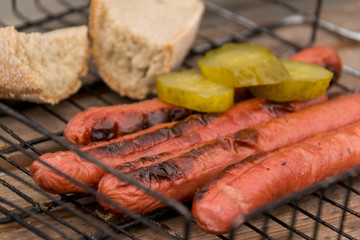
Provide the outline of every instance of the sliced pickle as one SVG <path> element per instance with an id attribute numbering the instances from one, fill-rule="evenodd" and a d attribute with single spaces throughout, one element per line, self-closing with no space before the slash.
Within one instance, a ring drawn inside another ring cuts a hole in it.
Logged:
<path id="1" fill-rule="evenodd" d="M 198 70 L 193 69 L 191 70 L 186 70 L 182 72 L 174 72 L 165 74 L 158 77 L 156 83 L 158 97 L 163 101 L 184 107 L 201 112 L 221 112 L 226 110 L 234 104 L 234 88 L 222 86 L 205 79 Z"/>
<path id="2" fill-rule="evenodd" d="M 286 81 L 275 85 L 269 85 L 250 87 L 250 92 L 255 96 L 278 102 L 298 100 L 305 100 L 320 96 L 326 93 L 326 91 L 333 76 L 333 73 L 324 68 L 317 65 L 296 60 L 286 59 L 281 59 L 282 63 L 284 64 L 291 76 L 291 80 Z"/>
<path id="3" fill-rule="evenodd" d="M 290 77 L 286 69 L 276 56 L 270 52 L 267 48 L 248 43 L 243 44 L 229 43 L 218 49 L 210 51 L 201 59 L 198 62 L 201 71 L 204 76 L 212 81 L 225 86 L 238 87 L 254 86 L 268 84 L 276 84 L 285 80 L 288 80 Z"/>

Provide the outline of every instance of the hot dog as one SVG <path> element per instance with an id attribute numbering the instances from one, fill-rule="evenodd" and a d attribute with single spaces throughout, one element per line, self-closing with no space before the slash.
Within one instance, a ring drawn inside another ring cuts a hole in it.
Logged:
<path id="1" fill-rule="evenodd" d="M 276 150 L 262 156 L 252 157 L 230 166 L 224 170 L 208 184 L 196 194 L 193 202 L 192 213 L 199 227 L 207 232 L 215 234 L 222 234 L 229 231 L 233 220 L 238 216 L 243 216 L 251 211 L 279 198 L 317 183 L 329 177 L 345 171 L 360 164 L 360 122 L 355 125 L 349 126 L 342 129 L 331 132 L 318 135 L 305 141 L 291 146 Z"/>
<path id="2" fill-rule="evenodd" d="M 71 143 L 79 145 L 85 145 L 95 141 L 100 141 L 113 139 L 126 134 L 132 133 L 166 122 L 171 122 L 183 119 L 192 113 L 192 111 L 187 109 L 164 102 L 156 98 L 131 104 L 125 104 L 113 106 L 99 107 L 93 107 L 77 114 L 70 120 L 64 130 L 64 137 Z"/>
<path id="3" fill-rule="evenodd" d="M 133 161 L 127 162 L 120 165 L 116 167 L 117 170 L 124 173 L 143 167 L 149 166 L 158 163 L 163 162 L 172 158 L 178 156 L 187 152 L 194 148 L 202 146 L 208 143 L 206 140 L 205 142 L 201 142 L 186 148 L 178 149 L 176 151 L 170 152 L 163 152 L 155 155 L 142 157 Z"/>
<path id="4" fill-rule="evenodd" d="M 178 149 L 185 149 L 196 144 L 216 138 L 218 135 L 223 136 L 237 131 L 246 127 L 254 126 L 291 112 L 326 100 L 327 96 L 323 96 L 304 102 L 296 102 L 280 104 L 268 102 L 262 99 L 252 99 L 237 104 L 228 110 L 221 114 L 199 114 L 193 115 L 182 121 L 174 123 L 166 123 L 132 134 L 127 135 L 109 142 L 101 142 L 81 148 L 85 151 L 113 167 L 132 161 L 145 156 L 155 155 L 164 152 L 174 151 Z M 40 158 L 59 170 L 87 185 L 92 187 L 96 187 L 100 177 L 105 173 L 103 169 L 94 164 L 83 159 L 71 151 L 65 151 L 61 152 L 44 154 Z M 35 161 L 30 168 L 31 175 L 36 183 L 42 188 L 51 193 L 62 193 L 85 192 L 80 187 L 51 170 L 39 162 Z"/>
<path id="5" fill-rule="evenodd" d="M 208 144 L 208 141 L 204 141 L 197 143 L 188 147 L 182 148 L 172 152 L 162 152 L 159 154 L 148 156 L 142 157 L 133 161 L 127 162 L 116 167 L 119 171 L 124 172 L 128 172 L 137 169 L 137 168 L 149 166 L 158 163 L 162 162 L 180 155 L 184 153 L 188 152 L 195 148 Z M 319 98 L 315 98 L 308 101 L 296 101 L 289 103 L 285 104 L 279 104 L 279 105 L 272 103 L 275 105 L 266 105 L 271 108 L 273 112 L 276 107 L 278 112 L 276 116 L 286 115 L 278 111 L 283 107 L 286 107 L 287 111 L 294 112 L 312 105 L 323 101 L 326 99 L 324 95 Z M 229 133 L 235 132 L 238 128 L 234 128 L 231 132 L 230 130 Z M 208 130 L 202 129 L 205 131 L 200 131 L 199 134 Z M 284 106 L 288 105 L 287 107 Z M 220 135 L 222 134 L 217 134 Z"/>
<path id="6" fill-rule="evenodd" d="M 360 94 L 352 94 L 334 99 L 270 121 L 257 127 L 244 129 L 230 136 L 221 137 L 208 144 L 177 157 L 161 163 L 131 171 L 127 174 L 143 185 L 168 197 L 181 201 L 191 200 L 197 189 L 202 187 L 216 174 L 229 165 L 251 155 L 269 151 L 273 149 L 293 144 L 322 132 L 327 132 L 360 120 Z M 98 186 L 98 192 L 104 195 L 115 202 L 137 213 L 144 213 L 165 206 L 162 202 L 146 194 L 134 186 L 122 181 L 111 174 L 105 174 L 101 179 Z M 99 200 L 100 205 L 116 213 L 122 213 L 103 201 Z"/>

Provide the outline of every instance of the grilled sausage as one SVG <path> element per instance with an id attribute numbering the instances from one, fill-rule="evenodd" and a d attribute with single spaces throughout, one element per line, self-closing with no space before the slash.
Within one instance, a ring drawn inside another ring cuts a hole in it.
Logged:
<path id="1" fill-rule="evenodd" d="M 221 114 L 202 114 L 193 115 L 182 121 L 175 123 L 165 123 L 160 126 L 156 126 L 133 134 L 126 135 L 120 138 L 112 140 L 108 143 L 104 142 L 100 142 L 92 145 L 83 147 L 82 149 L 110 166 L 114 167 L 126 162 L 130 162 L 142 157 L 186 148 L 201 142 L 207 141 L 215 138 L 219 135 L 223 136 L 237 131 L 246 127 L 254 126 L 290 112 L 321 102 L 327 99 L 326 95 L 304 102 L 296 102 L 281 104 L 271 103 L 261 99 L 252 99 L 237 104 L 228 110 Z M 65 151 L 61 152 L 44 154 L 40 158 L 59 170 L 87 185 L 92 187 L 96 187 L 100 177 L 104 174 L 104 170 L 96 165 L 81 158 L 71 151 Z M 40 163 L 36 161 L 30 167 L 31 174 L 36 183 L 42 188 L 52 193 L 61 193 L 84 192 L 84 190 Z"/>
<path id="2" fill-rule="evenodd" d="M 337 52 L 333 48 L 326 46 L 313 46 L 315 47 L 310 47 L 303 50 L 289 57 L 290 59 L 294 59 L 303 61 L 313 63 L 328 69 L 330 71 L 334 73 L 333 79 L 331 80 L 331 84 L 336 83 L 340 77 L 342 72 L 342 61 L 340 57 Z"/>
<path id="3" fill-rule="evenodd" d="M 308 187 L 325 179 L 345 171 L 360 164 L 360 123 L 327 133 L 321 134 L 300 143 L 276 150 L 262 156 L 251 157 L 228 167 L 224 170 L 206 186 L 196 193 L 193 203 L 192 212 L 195 219 L 199 227 L 207 232 L 215 234 L 222 234 L 229 231 L 233 220 L 238 216 L 240 217 L 270 202 L 302 189 Z"/>
<path id="4" fill-rule="evenodd" d="M 273 120 L 253 128 L 244 129 L 231 136 L 221 137 L 206 145 L 164 162 L 132 171 L 126 174 L 143 185 L 173 199 L 183 201 L 190 200 L 198 189 L 202 187 L 216 174 L 229 165 L 251 155 L 269 151 L 276 148 L 293 144 L 320 133 L 333 130 L 360 120 L 359 94 L 342 96 L 327 102 L 319 104 Z M 146 213 L 166 205 L 162 202 L 148 195 L 134 186 L 122 181 L 113 175 L 108 173 L 101 178 L 97 191 L 115 202 L 137 213 Z M 100 205 L 116 213 L 122 213 L 105 202 L 99 199 Z"/>
<path id="5" fill-rule="evenodd" d="M 124 163 L 116 167 L 120 171 L 124 173 L 137 169 L 137 168 L 149 166 L 158 163 L 162 162 L 180 155 L 184 153 L 188 152 L 195 148 L 202 146 L 208 143 L 208 141 L 204 141 L 197 143 L 188 147 L 181 148 L 171 152 L 162 152 L 159 154 L 148 156 L 142 157 L 138 159 Z M 276 104 L 274 103 L 265 105 L 267 109 L 278 117 L 284 115 L 283 108 L 290 112 L 294 112 L 315 104 L 319 103 L 326 100 L 326 95 L 306 101 L 296 101 L 283 104 Z M 205 129 L 200 130 L 195 133 L 201 135 L 209 130 Z M 233 128 L 232 131 L 228 131 L 230 134 L 237 131 L 239 128 Z M 211 139 L 208 137 L 204 140 L 210 140 L 216 138 L 212 134 Z M 223 132 L 217 135 L 227 135 Z M 187 144 L 183 146 L 187 146 Z M 164 147 L 164 151 L 166 150 Z M 223 123 L 226 124 L 226 122 Z"/>
<path id="6" fill-rule="evenodd" d="M 161 123 L 170 122 L 181 120 L 190 115 L 192 111 L 185 108 L 166 103 L 156 98 L 155 99 L 147 100 L 131 104 L 123 104 L 114 106 L 98 107 L 93 107 L 77 114 L 70 120 L 64 130 L 64 137 L 70 142 L 77 145 L 85 145 L 95 141 L 100 141 L 113 139 L 126 134 L 132 133 L 157 125 Z"/>
<path id="7" fill-rule="evenodd" d="M 201 142 L 186 148 L 178 149 L 174 151 L 170 152 L 163 152 L 155 155 L 142 157 L 133 161 L 127 162 L 120 165 L 115 168 L 122 173 L 126 173 L 134 170 L 139 168 L 148 166 L 165 161 L 180 155 L 190 151 L 191 149 L 199 147 L 204 145 L 208 143 L 208 141 L 204 141 L 206 142 Z"/>

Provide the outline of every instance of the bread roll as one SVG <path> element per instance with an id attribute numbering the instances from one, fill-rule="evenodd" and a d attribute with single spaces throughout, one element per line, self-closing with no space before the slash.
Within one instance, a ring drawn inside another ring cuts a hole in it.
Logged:
<path id="1" fill-rule="evenodd" d="M 155 77 L 179 66 L 188 52 L 196 35 L 204 9 L 204 4 L 199 0 L 93 0 L 90 9 L 90 34 L 92 41 L 92 54 L 98 67 L 100 75 L 107 84 L 121 95 L 130 97 L 134 99 L 143 99 L 150 93 L 155 93 Z"/>
<path id="2" fill-rule="evenodd" d="M 17 32 L 14 27 L 10 27 L 0 28 L 0 97 L 4 98 L 22 100 L 40 103 L 47 103 L 54 104 L 74 93 L 80 88 L 81 84 L 79 77 L 85 75 L 87 71 L 86 61 L 89 54 L 89 44 L 86 26 L 80 26 L 56 30 L 45 33 L 25 33 Z"/>

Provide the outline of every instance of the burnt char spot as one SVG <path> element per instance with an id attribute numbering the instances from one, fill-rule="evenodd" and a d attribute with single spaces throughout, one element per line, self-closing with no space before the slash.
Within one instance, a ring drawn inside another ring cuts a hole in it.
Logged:
<path id="1" fill-rule="evenodd" d="M 275 102 L 271 102 L 267 101 L 269 102 L 264 103 L 263 108 L 268 114 L 275 118 L 280 117 L 286 114 L 294 112 L 294 109 L 289 102 L 279 103 Z"/>
<path id="2" fill-rule="evenodd" d="M 175 137 L 179 135 L 179 133 L 174 133 L 171 128 L 161 128 L 155 131 L 140 135 L 134 139 L 133 140 L 133 144 L 137 146 L 136 148 L 139 149 L 147 149 L 157 144 L 158 143 L 163 142 L 169 139 L 170 138 Z"/>
<path id="3" fill-rule="evenodd" d="M 197 192 L 194 197 L 193 201 L 199 201 L 203 198 L 204 194 L 208 191 L 208 187 L 206 187 L 208 186 L 204 187 L 197 191 Z"/>
<path id="4" fill-rule="evenodd" d="M 118 135 L 118 124 L 115 122 L 111 121 L 106 118 L 104 118 L 104 119 L 93 127 L 91 133 L 91 140 L 94 141 L 98 141 L 109 140 L 117 137 Z"/>
<path id="5" fill-rule="evenodd" d="M 146 182 L 159 182 L 164 180 L 167 181 L 172 181 L 183 176 L 183 174 L 181 170 L 177 164 L 172 162 L 163 162 L 158 164 L 152 165 L 154 166 L 140 168 L 136 170 L 136 175 L 137 173 L 141 181 Z"/>
<path id="6" fill-rule="evenodd" d="M 106 157 L 113 157 L 118 155 L 125 156 L 135 152 L 139 149 L 147 149 L 155 145 L 156 143 L 166 141 L 169 137 L 173 136 L 169 128 L 163 128 L 156 131 L 145 134 L 140 135 L 136 138 L 127 140 L 123 140 L 119 142 L 114 142 L 110 144 L 90 150 L 90 152 L 95 151 L 99 154 Z"/>
<path id="7" fill-rule="evenodd" d="M 191 158 L 195 159 L 199 157 L 201 155 L 205 153 L 209 148 L 213 146 L 214 145 L 208 144 L 210 145 L 205 145 L 198 148 L 192 149 L 191 151 L 187 152 L 182 155 L 183 156 L 187 158 Z"/>
<path id="8" fill-rule="evenodd" d="M 180 121 L 172 126 L 170 129 L 171 133 L 171 137 L 176 137 L 181 135 L 185 132 L 186 132 L 190 129 L 196 124 L 199 123 L 204 126 L 207 126 L 209 122 L 210 122 L 217 117 L 218 117 L 218 114 L 195 114 L 197 115 L 193 115 L 183 121 Z"/>
<path id="9" fill-rule="evenodd" d="M 125 140 L 118 142 L 114 142 L 110 144 L 90 150 L 91 153 L 95 151 L 99 154 L 108 157 L 113 157 L 118 155 L 125 156 L 140 150 L 148 149 L 162 142 L 164 142 L 171 138 L 175 138 L 181 136 L 190 129 L 193 128 L 194 124 L 199 123 L 206 126 L 206 124 L 214 118 L 218 116 L 218 114 L 207 114 L 203 115 L 199 114 L 200 115 L 195 115 L 183 121 L 181 121 L 175 124 L 170 128 L 167 127 L 158 129 L 156 131 L 143 134 L 139 135 L 133 139 Z"/>
<path id="10" fill-rule="evenodd" d="M 181 120 L 193 113 L 191 110 L 184 108 L 178 107 L 180 108 L 173 108 L 169 113 L 169 117 L 170 121 L 176 121 Z"/>
<path id="11" fill-rule="evenodd" d="M 190 127 L 197 123 L 199 123 L 204 126 L 207 126 L 209 122 L 210 122 L 214 119 L 220 115 L 216 114 L 195 114 L 193 115 L 192 115 L 183 121 L 179 121 L 179 122 L 172 126 L 173 131 L 176 132 L 183 132 Z"/>
<path id="12" fill-rule="evenodd" d="M 144 117 L 143 128 L 144 129 L 162 123 L 167 122 L 171 122 L 181 120 L 190 115 L 192 112 L 191 110 L 179 107 L 177 107 L 170 110 L 166 109 L 162 109 L 148 114 L 147 117 Z"/>
<path id="13" fill-rule="evenodd" d="M 145 114 L 139 115 L 137 112 L 123 113 L 125 119 L 131 119 L 131 121 L 127 121 L 119 123 L 115 121 L 105 118 L 94 126 L 91 131 L 91 141 L 101 141 L 113 139 L 122 135 L 135 132 L 139 130 L 144 129 L 157 125 L 161 123 L 181 120 L 190 115 L 192 112 L 191 110 L 182 108 L 181 107 L 177 107 L 170 110 L 164 109 L 159 110 Z"/>
<path id="14" fill-rule="evenodd" d="M 252 155 L 248 157 L 247 157 L 240 162 L 242 163 L 252 163 L 258 159 L 266 155 L 265 153 L 262 153 L 258 154 Z"/>
<path id="15" fill-rule="evenodd" d="M 89 150 L 89 153 L 95 151 L 99 154 L 105 157 L 113 157 L 118 155 L 125 156 L 135 151 L 135 146 L 131 140 L 122 140 L 124 141 L 116 142 L 99 147 Z"/>
<path id="16" fill-rule="evenodd" d="M 252 148 L 256 147 L 257 142 L 259 137 L 259 134 L 257 130 L 253 128 L 248 128 L 237 132 L 234 136 L 234 146 L 235 148 L 242 147 L 252 147 Z"/>
<path id="17" fill-rule="evenodd" d="M 139 165 L 146 163 L 151 163 L 156 162 L 160 159 L 169 155 L 171 155 L 171 153 L 167 152 L 163 152 L 165 153 L 156 154 L 158 155 L 148 156 L 142 157 L 135 161 L 131 162 L 125 163 L 119 166 L 119 168 L 123 167 L 136 169 L 137 167 L 138 169 Z"/>
<path id="18" fill-rule="evenodd" d="M 114 134 L 112 129 L 94 129 L 91 133 L 91 141 L 96 141 L 109 140 L 113 138 L 114 138 Z"/>
<path id="19" fill-rule="evenodd" d="M 144 129 L 149 127 L 154 126 L 161 123 L 168 122 L 170 121 L 169 115 L 169 111 L 170 110 L 164 109 L 156 111 L 155 111 L 148 114 L 147 117 L 144 117 L 144 120 L 142 128 Z"/>
<path id="20" fill-rule="evenodd" d="M 162 157 L 164 157 L 170 155 L 170 153 L 166 152 L 158 154 L 157 155 L 149 156 L 142 157 L 138 159 L 138 161 L 143 162 L 154 162 Z"/>
<path id="21" fill-rule="evenodd" d="M 192 170 L 193 164 L 199 160 L 201 155 L 208 154 L 206 153 L 211 153 L 213 149 L 222 148 L 226 149 L 231 148 L 229 145 L 224 145 L 224 143 L 219 141 L 214 141 L 206 145 L 196 148 L 193 149 L 189 152 L 185 153 L 180 156 L 176 157 L 176 161 L 180 163 L 181 163 L 183 173 L 186 174 L 191 172 Z"/>
<path id="22" fill-rule="evenodd" d="M 131 168 L 129 167 L 133 167 L 135 166 L 131 163 L 133 162 L 128 162 L 124 163 L 116 167 L 116 169 L 122 169 L 122 167 Z"/>
<path id="23" fill-rule="evenodd" d="M 209 124 L 212 121 L 217 118 L 222 114 L 220 113 L 210 113 L 206 114 L 203 114 L 199 115 L 199 119 L 198 117 L 199 122 L 205 126 Z"/>

